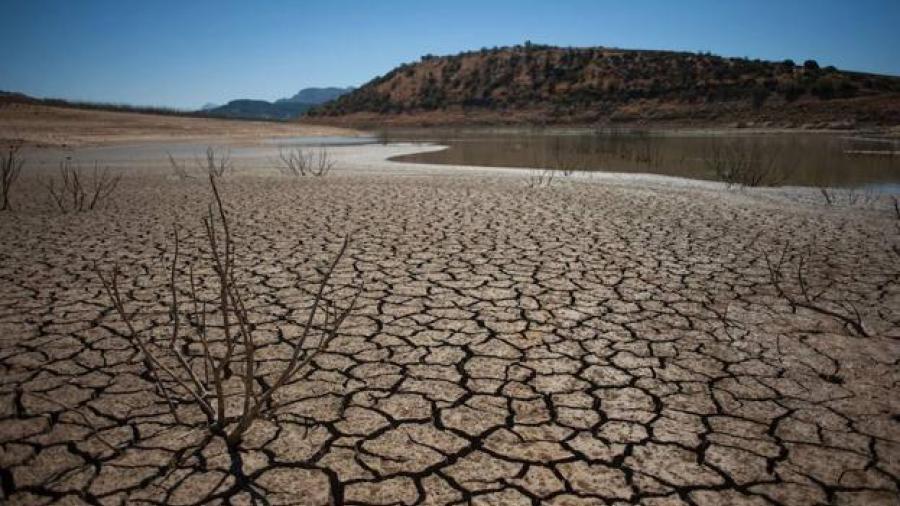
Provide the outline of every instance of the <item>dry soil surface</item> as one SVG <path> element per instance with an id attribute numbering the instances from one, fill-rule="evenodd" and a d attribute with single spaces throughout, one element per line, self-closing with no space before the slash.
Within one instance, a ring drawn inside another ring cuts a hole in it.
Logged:
<path id="1" fill-rule="evenodd" d="M 275 137 L 358 135 L 356 131 L 336 127 L 303 125 L 289 123 L 198 118 L 54 107 L 29 104 L 9 103 L 0 105 L 0 141 L 7 139 L 21 139 L 32 145 L 43 146 L 80 146 L 104 144 L 181 140 L 186 141 L 214 140 L 218 142 L 243 143 L 252 143 Z"/>
<path id="2" fill-rule="evenodd" d="M 174 390 L 183 424 L 176 423 L 93 272 L 117 262 L 126 271 L 123 287 L 142 336 L 166 343 L 169 319 L 168 263 L 172 257 L 172 223 L 183 225 L 178 287 L 187 292 L 188 260 L 201 242 L 201 220 L 211 196 L 203 178 L 180 180 L 166 173 L 164 160 L 155 168 L 130 167 L 108 205 L 89 212 L 61 214 L 30 174 L 15 197 L 16 211 L 0 214 L 0 482 L 6 504 L 420 504 L 715 505 L 898 504 L 900 483 L 900 222 L 889 208 L 826 207 L 807 191 L 728 191 L 716 185 L 650 177 L 561 178 L 550 187 L 529 187 L 530 172 L 389 164 L 380 159 L 413 148 L 372 146 L 335 149 L 339 167 L 327 177 L 290 178 L 245 165 L 219 181 L 236 237 L 239 280 L 255 323 L 264 384 L 287 356 L 311 302 L 315 284 L 347 235 L 353 238 L 327 299 L 345 305 L 361 284 L 359 299 L 336 339 L 278 396 L 284 404 L 271 419 L 256 422 L 240 450 L 230 450 L 205 430 L 194 403 Z M 803 257 L 804 286 L 796 276 Z"/>

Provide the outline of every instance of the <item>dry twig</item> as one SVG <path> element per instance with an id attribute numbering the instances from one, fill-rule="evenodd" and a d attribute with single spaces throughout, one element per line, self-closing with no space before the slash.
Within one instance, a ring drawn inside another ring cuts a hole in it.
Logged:
<path id="1" fill-rule="evenodd" d="M 787 243 L 782 250 L 777 260 L 773 261 L 769 254 L 764 255 L 770 281 L 779 296 L 785 299 L 794 308 L 801 307 L 838 320 L 858 336 L 867 337 L 871 336 L 864 323 L 858 308 L 852 303 L 848 301 L 826 301 L 823 296 L 833 287 L 835 281 L 831 281 L 817 290 L 813 289 L 807 279 L 807 272 L 809 253 L 791 254 L 790 247 Z M 797 259 L 796 276 L 797 285 L 795 290 L 789 290 L 784 283 L 788 277 L 785 273 L 789 259 L 795 255 Z M 834 306 L 839 306 L 840 310 L 835 309 Z"/>
<path id="2" fill-rule="evenodd" d="M 5 210 L 11 210 L 12 208 L 9 198 L 11 190 L 21 174 L 22 169 L 24 165 L 24 161 L 19 154 L 23 143 L 17 142 L 10 143 L 5 154 L 0 160 L 0 211 Z"/>

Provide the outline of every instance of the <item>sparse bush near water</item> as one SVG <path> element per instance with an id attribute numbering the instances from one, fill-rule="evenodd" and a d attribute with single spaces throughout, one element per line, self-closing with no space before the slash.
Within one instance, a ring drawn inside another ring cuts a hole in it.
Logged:
<path id="1" fill-rule="evenodd" d="M 824 186 L 819 188 L 820 192 L 825 200 L 826 204 L 830 206 L 834 206 L 843 204 L 849 206 L 868 206 L 878 201 L 880 196 L 871 189 L 849 188 L 833 188 Z"/>
<path id="2" fill-rule="evenodd" d="M 296 148 L 292 150 L 286 151 L 280 148 L 279 153 L 280 164 L 278 168 L 282 174 L 296 177 L 310 175 L 321 177 L 327 175 L 334 167 L 336 162 L 331 156 L 327 148 L 323 147 L 315 151 L 308 151 L 301 148 Z"/>
<path id="3" fill-rule="evenodd" d="M 746 142 L 740 138 L 729 141 L 719 141 L 711 144 L 704 156 L 704 162 L 717 179 L 725 183 L 729 186 L 740 186 L 753 187 L 778 185 L 784 181 L 785 175 L 777 166 L 779 152 L 771 149 L 765 149 L 761 144 L 753 142 Z"/>
<path id="4" fill-rule="evenodd" d="M 662 165 L 664 158 L 660 138 L 648 131 L 636 130 L 610 129 L 612 130 L 596 130 L 595 135 L 596 145 L 591 147 L 592 155 L 599 156 L 612 162 L 619 161 L 629 162 L 650 167 L 658 167 Z"/>
<path id="5" fill-rule="evenodd" d="M 174 249 L 169 267 L 169 336 L 154 340 L 152 332 L 135 323 L 135 313 L 119 283 L 121 272 L 117 264 L 105 272 L 98 267 L 97 272 L 106 294 L 125 328 L 124 335 L 141 354 L 145 365 L 160 394 L 166 401 L 175 423 L 184 423 L 177 408 L 184 405 L 194 406 L 201 411 L 206 420 L 205 426 L 212 434 L 220 435 L 231 449 L 238 446 L 254 421 L 271 414 L 279 407 L 276 395 L 284 386 L 301 373 L 314 357 L 328 346 L 353 308 L 360 291 L 356 292 L 348 306 L 339 308 L 326 301 L 326 287 L 350 243 L 347 237 L 320 281 L 308 315 L 302 324 L 299 337 L 290 342 L 291 350 L 287 363 L 277 370 L 257 355 L 258 345 L 255 324 L 247 308 L 246 293 L 239 284 L 235 260 L 235 244 L 226 210 L 217 187 L 216 176 L 210 173 L 209 179 L 214 199 L 203 222 L 205 247 L 189 255 L 187 260 L 188 286 L 179 281 L 180 241 L 177 225 L 174 231 Z M 199 287 L 214 287 L 213 295 L 201 294 Z M 204 271 L 213 273 L 209 282 L 196 274 Z M 178 300 L 181 293 L 188 293 L 186 303 Z"/>
<path id="6" fill-rule="evenodd" d="M 543 167 L 533 169 L 529 172 L 528 183 L 528 188 L 548 187 L 552 186 L 555 180 L 561 177 L 569 177 L 577 170 L 586 168 L 585 163 L 573 150 L 564 148 L 559 138 L 556 138 L 553 146 L 548 155 L 545 152 L 544 159 L 536 159 L 532 164 L 537 167 Z"/>
<path id="7" fill-rule="evenodd" d="M 550 187 L 559 174 L 553 169 L 532 169 L 529 173 L 527 182 L 529 188 Z"/>
<path id="8" fill-rule="evenodd" d="M 561 143 L 557 140 L 544 156 L 536 158 L 531 166 L 544 168 L 532 173 L 530 186 L 547 185 L 548 180 L 552 182 L 553 176 L 570 175 L 577 170 L 608 169 L 614 170 L 633 169 L 676 174 L 680 165 L 694 166 L 698 169 L 706 168 L 709 175 L 731 187 L 777 186 L 786 180 L 781 148 L 756 139 L 719 137 L 710 140 L 704 145 L 699 146 L 694 154 L 667 150 L 667 144 L 673 141 L 650 131 L 614 129 L 610 131 L 598 130 L 590 141 L 579 144 L 580 140 Z"/>

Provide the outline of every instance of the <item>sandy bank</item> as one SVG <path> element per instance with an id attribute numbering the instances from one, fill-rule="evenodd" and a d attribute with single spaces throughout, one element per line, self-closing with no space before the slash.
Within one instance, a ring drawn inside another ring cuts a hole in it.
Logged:
<path id="1" fill-rule="evenodd" d="M 361 135 L 359 131 L 336 127 L 304 125 L 289 123 L 198 118 L 53 107 L 38 105 L 11 103 L 0 108 L 0 139 L 23 139 L 29 144 L 39 146 L 83 146 L 125 143 L 204 140 L 237 143 L 253 143 L 276 137 L 331 136 L 352 136 Z"/>

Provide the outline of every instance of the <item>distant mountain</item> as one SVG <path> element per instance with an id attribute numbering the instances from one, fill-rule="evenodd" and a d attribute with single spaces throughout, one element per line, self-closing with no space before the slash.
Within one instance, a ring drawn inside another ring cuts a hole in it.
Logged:
<path id="1" fill-rule="evenodd" d="M 23 101 L 34 100 L 30 97 L 22 93 L 0 90 L 0 99 L 11 101 Z"/>
<path id="2" fill-rule="evenodd" d="M 202 111 L 206 111 L 220 107 L 220 104 L 212 103 L 206 103 L 198 110 Z"/>
<path id="3" fill-rule="evenodd" d="M 342 95 L 353 91 L 353 87 L 345 88 L 331 87 L 327 88 L 306 88 L 289 98 L 278 99 L 274 103 L 262 100 L 242 99 L 233 100 L 224 105 L 207 104 L 201 111 L 205 115 L 216 117 L 248 119 L 287 120 L 295 119 L 314 106 L 323 104 Z"/>
<path id="4" fill-rule="evenodd" d="M 295 119 L 312 107 L 314 104 L 287 102 L 279 102 L 273 103 L 262 100 L 239 99 L 231 101 L 224 105 L 203 111 L 207 115 L 217 117 L 251 119 L 286 120 Z"/>
<path id="5" fill-rule="evenodd" d="M 25 104 L 45 106 L 93 110 L 174 116 L 195 117 L 203 117 L 201 112 L 156 106 L 146 106 L 117 103 L 107 103 L 91 102 L 54 98 L 40 98 L 32 97 L 22 93 L 5 91 L 0 90 L 0 107 L 12 104 Z"/>
<path id="6" fill-rule="evenodd" d="M 311 121 L 351 126 L 454 124 L 535 124 L 558 123 L 597 124 L 650 122 L 687 125 L 752 124 L 775 126 L 823 126 L 845 124 L 900 125 L 900 78 L 839 70 L 810 60 L 798 65 L 790 60 L 778 62 L 724 57 L 703 53 L 589 47 L 567 48 L 529 44 L 483 50 L 447 56 L 426 55 L 418 62 L 402 65 L 349 93 L 309 111 L 305 117 Z"/>
<path id="7" fill-rule="evenodd" d="M 314 87 L 303 89 L 293 96 L 289 98 L 279 99 L 274 103 L 282 103 L 287 102 L 313 104 L 318 105 L 335 99 L 354 90 L 354 87 L 341 88 L 337 87 L 331 87 L 319 88 Z"/>
<path id="8" fill-rule="evenodd" d="M 274 103 L 262 100 L 239 99 L 231 101 L 224 105 L 208 104 L 197 110 L 183 110 L 160 107 L 102 103 L 83 102 L 51 98 L 37 98 L 16 92 L 0 90 L 0 107 L 16 103 L 72 108 L 165 115 L 193 117 L 213 117 L 233 119 L 264 120 L 272 120 L 283 121 L 295 119 L 315 105 L 308 103 L 284 102 Z"/>

